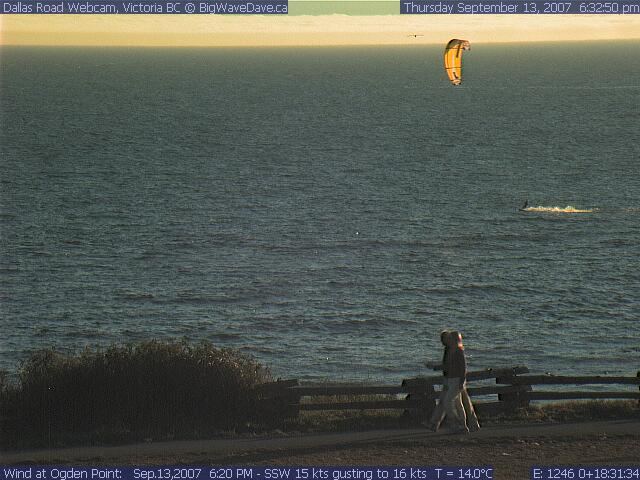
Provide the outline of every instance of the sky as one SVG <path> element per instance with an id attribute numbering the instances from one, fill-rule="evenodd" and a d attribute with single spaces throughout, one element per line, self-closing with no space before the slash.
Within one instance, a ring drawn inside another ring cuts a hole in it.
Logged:
<path id="1" fill-rule="evenodd" d="M 289 15 L 32 15 L 0 15 L 0 45 L 80 45 L 103 46 L 218 46 L 353 45 L 378 45 L 443 43 L 452 38 L 470 39 L 475 43 L 537 41 L 640 39 L 640 15 L 411 15 L 385 14 L 385 8 L 378 9 L 375 15 L 363 15 L 363 8 L 356 14 L 304 14 L 313 10 L 308 8 Z M 303 2 L 290 2 L 291 7 Z M 381 6 L 390 2 L 379 2 Z"/>

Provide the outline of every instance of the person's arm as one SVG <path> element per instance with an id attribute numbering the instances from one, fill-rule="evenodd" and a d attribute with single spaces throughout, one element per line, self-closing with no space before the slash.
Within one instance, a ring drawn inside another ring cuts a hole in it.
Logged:
<path id="1" fill-rule="evenodd" d="M 430 368 L 435 371 L 442 371 L 443 369 L 443 364 L 440 362 L 435 362 L 427 361 L 423 364 L 427 367 Z"/>

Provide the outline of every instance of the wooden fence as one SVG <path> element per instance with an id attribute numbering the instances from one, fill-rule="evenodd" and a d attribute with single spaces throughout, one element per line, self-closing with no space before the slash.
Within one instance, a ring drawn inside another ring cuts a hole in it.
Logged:
<path id="1" fill-rule="evenodd" d="M 275 417 L 295 417 L 302 411 L 357 410 L 375 410 L 398 409 L 421 418 L 430 415 L 440 394 L 435 387 L 443 383 L 443 376 L 431 376 L 406 379 L 397 385 L 327 384 L 301 384 L 296 380 L 284 380 L 258 386 L 265 410 Z M 640 399 L 640 372 L 634 377 L 526 375 L 529 371 L 526 366 L 470 371 L 467 376 L 467 390 L 470 396 L 480 398 L 473 403 L 480 415 L 511 411 L 528 406 L 530 401 L 578 399 Z M 552 391 L 536 390 L 541 385 L 561 385 L 565 386 L 586 385 L 639 385 L 638 390 L 576 391 Z M 496 384 L 486 385 L 478 382 L 494 379 Z"/>

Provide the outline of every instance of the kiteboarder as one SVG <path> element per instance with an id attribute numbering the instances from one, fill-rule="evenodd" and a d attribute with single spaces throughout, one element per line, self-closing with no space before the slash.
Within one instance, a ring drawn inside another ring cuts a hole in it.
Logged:
<path id="1" fill-rule="evenodd" d="M 528 207 L 528 199 L 525 199 L 525 201 L 523 205 L 520 209 L 522 211 L 526 210 Z"/>
<path id="2" fill-rule="evenodd" d="M 457 420 L 459 424 L 457 432 L 462 433 L 479 430 L 480 426 L 471 401 L 466 390 L 466 362 L 462 340 L 462 335 L 456 331 L 444 330 L 441 334 L 441 341 L 445 348 L 443 358 L 442 366 L 444 377 L 442 394 L 429 422 L 423 425 L 434 432 L 438 430 L 441 423 L 446 415 Z"/>

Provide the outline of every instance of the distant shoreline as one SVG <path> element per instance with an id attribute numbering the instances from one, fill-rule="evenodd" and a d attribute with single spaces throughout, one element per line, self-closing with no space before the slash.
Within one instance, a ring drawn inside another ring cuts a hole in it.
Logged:
<path id="1" fill-rule="evenodd" d="M 8 43 L 0 44 L 0 49 L 5 48 L 52 48 L 56 49 L 75 48 L 100 49 L 138 49 L 149 50 L 158 49 L 177 50 L 200 49 L 204 50 L 211 49 L 218 50 L 241 49 L 256 49 L 260 50 L 281 49 L 311 49 L 334 48 L 338 49 L 347 48 L 422 48 L 427 47 L 441 49 L 441 42 L 435 40 L 427 43 L 364 43 L 352 44 L 348 43 L 340 44 L 310 44 L 306 45 L 280 44 L 230 45 L 177 45 L 173 44 L 147 45 L 122 45 L 118 44 L 108 45 L 86 44 L 79 43 L 65 44 L 23 43 Z M 592 43 L 596 44 L 626 42 L 640 42 L 640 37 L 626 37 L 624 38 L 584 39 L 566 40 L 558 40 L 548 39 L 524 41 L 492 41 L 476 42 L 476 44 L 488 46 L 546 44 L 554 45 L 571 43 L 580 44 Z"/>

